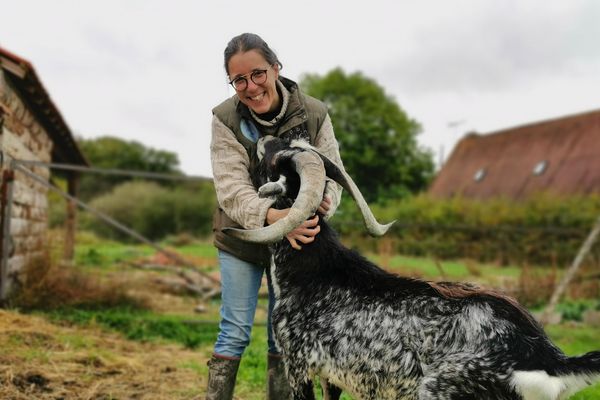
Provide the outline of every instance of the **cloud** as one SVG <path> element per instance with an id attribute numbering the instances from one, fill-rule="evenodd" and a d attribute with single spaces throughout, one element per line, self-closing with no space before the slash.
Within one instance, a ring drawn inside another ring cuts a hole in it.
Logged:
<path id="1" fill-rule="evenodd" d="M 475 90 L 496 91 L 531 83 L 543 79 L 572 74 L 594 74 L 600 62 L 600 50 L 596 38 L 600 37 L 600 3 L 587 1 L 581 2 L 581 7 L 573 7 L 572 2 L 557 5 L 550 2 L 527 7 L 515 2 L 469 4 L 469 18 L 464 17 L 466 10 L 452 14 L 418 30 L 410 46 L 395 54 L 389 65 L 382 73 L 390 78 L 396 85 L 412 92 L 470 91 Z"/>
<path id="2" fill-rule="evenodd" d="M 254 14 L 246 1 L 145 0 L 88 2 L 72 0 L 20 0 L 2 8 L 4 20 L 0 26 L 0 44 L 31 61 L 71 128 L 86 137 L 113 134 L 179 153 L 183 169 L 190 173 L 210 174 L 209 150 L 211 109 L 230 95 L 222 65 L 223 49 L 232 36 L 247 31 L 259 33 L 277 52 L 284 65 L 284 75 L 297 80 L 304 73 L 325 73 L 339 65 L 349 72 L 360 71 L 379 82 L 425 130 L 418 140 L 436 150 L 443 144 L 450 150 L 455 132 L 447 127 L 448 121 L 468 120 L 460 129 L 489 130 L 538 119 L 598 107 L 596 91 L 600 66 L 600 47 L 596 43 L 600 33 L 600 2 L 593 0 L 506 0 L 502 1 L 458 0 L 447 2 L 436 0 L 372 0 L 368 3 L 350 0 L 307 0 L 289 12 L 284 1 L 264 0 L 260 5 L 260 15 Z"/>

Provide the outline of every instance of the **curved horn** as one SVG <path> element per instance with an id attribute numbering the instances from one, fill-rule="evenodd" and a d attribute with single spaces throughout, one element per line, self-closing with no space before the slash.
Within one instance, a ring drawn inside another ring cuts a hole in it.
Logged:
<path id="1" fill-rule="evenodd" d="M 291 160 L 297 173 L 299 174 L 301 183 L 298 195 L 287 216 L 279 220 L 273 224 L 259 229 L 249 230 L 230 228 L 225 228 L 222 230 L 233 236 L 248 242 L 261 243 L 272 243 L 281 240 L 284 236 L 310 217 L 315 214 L 322 200 L 325 186 L 325 169 L 322 160 L 312 152 L 299 152 L 292 156 Z"/>
<path id="2" fill-rule="evenodd" d="M 396 221 L 395 220 L 385 225 L 380 224 L 375 218 L 360 191 L 349 175 L 342 169 L 341 169 L 325 156 L 314 149 L 312 150 L 321 157 L 328 177 L 329 177 L 341 185 L 344 189 L 348 191 L 357 204 L 362 215 L 365 226 L 369 234 L 373 236 L 383 236 Z"/>

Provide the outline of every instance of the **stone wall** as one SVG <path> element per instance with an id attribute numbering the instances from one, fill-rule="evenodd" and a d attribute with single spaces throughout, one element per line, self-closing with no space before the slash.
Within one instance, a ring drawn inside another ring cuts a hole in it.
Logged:
<path id="1" fill-rule="evenodd" d="M 47 189 L 22 173 L 16 172 L 13 184 L 13 191 L 10 227 L 10 236 L 11 244 L 8 263 L 8 293 L 12 290 L 19 278 L 19 273 L 29 262 L 44 256 L 46 243 L 48 211 Z M 40 125 L 24 101 L 14 89 L 2 70 L 0 70 L 0 105 L 4 110 L 3 124 L 0 137 L 0 148 L 4 155 L 4 162 L 3 169 L 9 168 L 8 157 L 20 160 L 30 160 L 50 162 L 53 144 L 44 128 Z M 36 166 L 27 168 L 48 180 L 51 173 L 48 168 Z"/>

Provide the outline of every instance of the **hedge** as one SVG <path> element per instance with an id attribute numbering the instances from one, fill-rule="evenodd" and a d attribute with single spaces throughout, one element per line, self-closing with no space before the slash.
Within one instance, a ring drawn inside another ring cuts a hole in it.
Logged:
<path id="1" fill-rule="evenodd" d="M 385 222 L 393 220 L 397 221 L 387 237 L 393 241 L 393 248 L 398 252 L 409 255 L 436 257 L 442 259 L 468 258 L 488 262 L 546 265 L 564 265 L 572 260 L 600 215 L 600 196 L 561 197 L 548 194 L 541 194 L 526 200 L 517 202 L 505 199 L 482 201 L 460 198 L 442 200 L 423 195 L 371 207 L 380 222 Z M 376 248 L 376 241 L 366 238 L 359 214 L 351 199 L 346 198 L 333 222 L 343 238 L 355 246 Z"/>

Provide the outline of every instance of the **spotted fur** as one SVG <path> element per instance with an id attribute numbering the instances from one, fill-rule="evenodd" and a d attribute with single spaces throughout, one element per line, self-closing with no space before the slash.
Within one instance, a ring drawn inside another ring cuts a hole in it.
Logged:
<path id="1" fill-rule="evenodd" d="M 529 313 L 511 298 L 463 284 L 442 282 L 434 283 L 393 275 L 386 272 L 357 253 L 344 247 L 331 227 L 321 218 L 321 230 L 312 244 L 304 245 L 301 251 L 294 250 L 285 239 L 270 246 L 272 258 L 269 274 L 275 290 L 276 302 L 273 318 L 276 340 L 284 355 L 287 374 L 296 400 L 313 399 L 312 379 L 317 376 L 327 379 L 331 385 L 331 398 L 339 398 L 338 386 L 357 399 L 456 400 L 560 400 L 600 378 L 600 352 L 592 352 L 580 357 L 567 358 L 548 338 L 540 326 Z M 293 171 L 286 170 L 284 157 L 266 157 L 268 176 L 287 174 L 286 185 L 297 183 Z M 275 204 L 280 207 L 288 207 L 298 188 L 288 188 Z"/>

